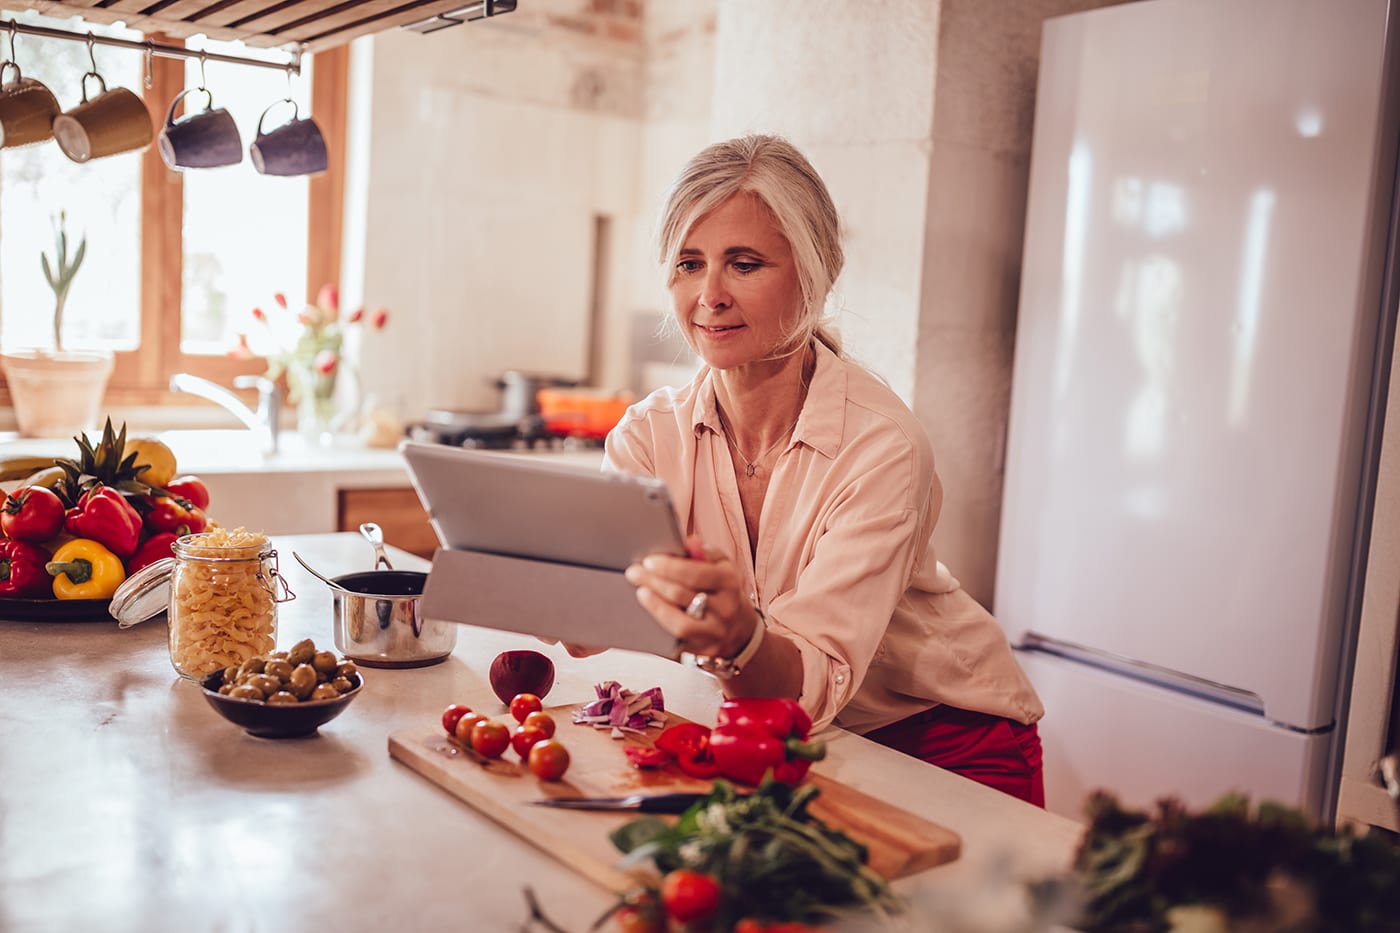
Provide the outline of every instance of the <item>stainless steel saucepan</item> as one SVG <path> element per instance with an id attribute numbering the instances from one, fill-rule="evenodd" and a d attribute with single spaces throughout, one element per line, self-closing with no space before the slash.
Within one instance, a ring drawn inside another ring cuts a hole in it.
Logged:
<path id="1" fill-rule="evenodd" d="M 421 595 L 428 575 L 422 572 L 387 569 L 359 572 L 327 577 L 311 567 L 298 555 L 294 556 L 301 564 L 330 587 L 333 601 L 333 636 L 337 652 L 363 666 L 386 668 L 407 668 L 427 666 L 446 660 L 455 646 L 458 626 L 451 622 L 424 619 L 421 614 Z M 388 566 L 387 558 L 376 564 Z"/>

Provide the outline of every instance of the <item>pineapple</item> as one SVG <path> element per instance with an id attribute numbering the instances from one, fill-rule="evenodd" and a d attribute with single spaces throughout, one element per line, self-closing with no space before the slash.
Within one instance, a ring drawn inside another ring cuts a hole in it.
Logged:
<path id="1" fill-rule="evenodd" d="M 136 466 L 138 451 L 126 452 L 126 427 L 124 423 L 119 433 L 115 433 L 109 416 L 105 423 L 101 439 L 94 447 L 85 434 L 74 437 L 79 449 L 79 459 L 58 458 L 55 462 L 65 474 L 56 484 L 55 490 L 69 507 L 75 506 L 81 496 L 96 486 L 112 487 L 130 500 L 153 494 L 153 488 L 142 480 L 142 475 L 149 468 L 145 465 Z"/>

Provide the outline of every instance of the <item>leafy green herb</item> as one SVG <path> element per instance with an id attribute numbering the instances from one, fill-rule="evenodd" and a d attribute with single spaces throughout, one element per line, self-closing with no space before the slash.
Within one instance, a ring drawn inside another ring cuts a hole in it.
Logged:
<path id="1" fill-rule="evenodd" d="M 1228 795 L 1206 810 L 1192 815 L 1175 799 L 1163 799 L 1152 814 L 1122 808 L 1112 794 L 1093 794 L 1085 807 L 1090 824 L 1076 857 L 1075 874 L 1086 899 L 1076 930 L 1152 932 L 1170 930 L 1187 914 L 1214 913 L 1228 930 L 1393 931 L 1400 928 L 1400 850 L 1378 832 L 1363 836 L 1314 825 L 1299 811 L 1269 802 L 1252 809 L 1246 797 Z"/>
<path id="2" fill-rule="evenodd" d="M 730 783 L 718 779 L 711 794 L 694 804 L 673 826 L 651 816 L 632 820 L 609 836 L 631 866 L 650 860 L 663 874 L 684 867 L 712 875 L 723 887 L 723 901 L 714 928 L 727 929 L 745 916 L 776 921 L 813 922 L 831 918 L 844 909 L 863 907 L 882 913 L 896 913 L 904 906 L 880 876 L 866 866 L 866 848 L 807 813 L 808 806 L 820 791 L 810 784 L 794 788 L 782 782 L 767 781 L 751 794 L 738 794 Z"/>

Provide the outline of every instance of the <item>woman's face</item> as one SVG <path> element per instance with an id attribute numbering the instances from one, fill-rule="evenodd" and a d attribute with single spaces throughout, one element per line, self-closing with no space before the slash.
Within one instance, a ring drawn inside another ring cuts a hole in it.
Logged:
<path id="1" fill-rule="evenodd" d="M 755 194 L 738 193 L 694 224 L 679 253 L 669 289 L 676 321 L 689 343 L 711 367 L 722 370 L 773 357 L 802 313 L 802 295 L 792 250 L 767 207 Z"/>

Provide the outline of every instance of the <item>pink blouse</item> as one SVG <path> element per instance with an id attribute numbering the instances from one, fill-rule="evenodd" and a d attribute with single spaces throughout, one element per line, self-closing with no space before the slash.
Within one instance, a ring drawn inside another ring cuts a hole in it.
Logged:
<path id="1" fill-rule="evenodd" d="M 801 702 L 819 728 L 831 722 L 862 734 L 941 703 L 1030 723 L 1043 716 L 1043 706 L 1015 659 L 998 622 L 967 593 L 936 558 L 931 537 L 943 498 L 927 434 L 902 401 L 876 377 L 818 343 L 815 372 L 796 427 L 776 462 L 761 513 L 757 548 L 750 548 L 736 477 L 716 410 L 714 375 L 704 367 L 686 388 L 661 388 L 631 408 L 607 439 L 604 469 L 658 477 L 668 483 L 682 528 L 709 546 L 729 553 L 768 620 L 768 635 L 786 638 L 798 647 L 804 668 Z"/>

